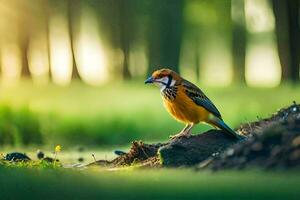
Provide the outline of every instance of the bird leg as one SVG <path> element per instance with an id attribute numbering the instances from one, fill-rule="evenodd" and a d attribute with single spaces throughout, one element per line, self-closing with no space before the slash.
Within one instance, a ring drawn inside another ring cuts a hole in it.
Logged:
<path id="1" fill-rule="evenodd" d="M 191 136 L 191 131 L 194 126 L 194 124 L 190 124 L 189 128 L 186 130 L 186 134 L 187 136 Z"/>
<path id="2" fill-rule="evenodd" d="M 169 137 L 172 139 L 170 140 L 182 137 L 187 137 L 191 136 L 191 129 L 193 128 L 194 124 L 187 124 L 181 132 L 175 135 Z"/>

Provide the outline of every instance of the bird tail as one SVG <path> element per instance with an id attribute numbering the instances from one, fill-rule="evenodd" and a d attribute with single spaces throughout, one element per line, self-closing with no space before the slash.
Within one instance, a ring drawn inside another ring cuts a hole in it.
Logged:
<path id="1" fill-rule="evenodd" d="M 213 124 L 219 128 L 224 131 L 231 136 L 236 138 L 238 139 L 242 139 L 246 137 L 237 133 L 228 126 L 222 119 L 216 117 L 212 120 L 211 120 Z"/>

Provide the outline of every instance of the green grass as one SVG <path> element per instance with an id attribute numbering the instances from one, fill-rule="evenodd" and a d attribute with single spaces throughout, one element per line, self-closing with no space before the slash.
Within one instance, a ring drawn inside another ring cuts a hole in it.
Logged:
<path id="1" fill-rule="evenodd" d="M 124 170 L 111 172 L 99 171 L 82 171 L 50 170 L 9 169 L 1 167 L 0 173 L 1 198 L 4 199 L 103 199 L 154 199 L 158 200 L 163 199 L 262 199 L 299 199 L 300 176 L 299 172 L 295 173 L 282 173 L 253 171 L 241 172 L 242 171 L 232 172 L 213 173 L 205 172 L 197 172 L 190 170 L 139 170 L 135 171 L 129 170 Z"/>
<path id="2" fill-rule="evenodd" d="M 149 141 L 166 140 L 168 136 L 179 131 L 184 126 L 172 119 L 164 109 L 158 89 L 153 86 L 145 86 L 143 82 L 115 83 L 100 87 L 92 87 L 76 82 L 68 87 L 62 87 L 53 85 L 35 86 L 29 81 L 23 81 L 17 86 L 0 86 L 0 143 L 20 145 L 25 144 L 61 144 L 65 146 L 69 144 L 94 145 L 120 145 L 127 144 L 131 141 L 137 139 Z M 260 88 L 250 88 L 238 86 L 227 88 L 216 88 L 204 87 L 205 92 L 218 107 L 228 124 L 235 127 L 242 123 L 254 120 L 258 117 L 266 117 L 281 107 L 291 104 L 293 100 L 300 101 L 299 87 L 284 86 L 272 89 Z M 199 125 L 195 128 L 194 134 L 210 128 L 205 125 Z"/>
<path id="3" fill-rule="evenodd" d="M 14 168 L 17 169 L 23 168 L 32 169 L 57 169 L 62 167 L 61 163 L 59 162 L 49 162 L 42 160 L 28 161 L 24 161 L 14 162 L 3 160 L 1 158 L 0 163 L 1 167 L 4 167 L 14 169 Z"/>

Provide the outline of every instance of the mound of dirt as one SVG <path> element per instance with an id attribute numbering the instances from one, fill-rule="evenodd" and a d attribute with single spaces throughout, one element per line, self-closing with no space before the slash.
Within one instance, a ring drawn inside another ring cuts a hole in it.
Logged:
<path id="1" fill-rule="evenodd" d="M 240 169 L 250 167 L 277 168 L 285 168 L 298 167 L 300 162 L 300 106 L 295 103 L 289 107 L 280 110 L 268 118 L 259 120 L 254 122 L 241 125 L 237 130 L 241 134 L 248 136 L 247 138 L 241 141 L 229 136 L 221 130 L 211 130 L 204 133 L 187 138 L 180 138 L 163 143 L 151 144 L 146 144 L 140 141 L 133 142 L 131 148 L 128 153 L 120 156 L 111 161 L 102 160 L 89 164 L 92 165 L 99 165 L 109 167 L 115 167 L 136 165 L 146 167 L 159 167 L 170 166 L 174 167 L 183 166 L 193 166 L 200 163 L 197 168 L 200 169 L 207 168 L 215 170 L 226 169 Z"/>
<path id="2" fill-rule="evenodd" d="M 188 166 L 195 165 L 211 156 L 213 154 L 219 153 L 224 151 L 225 149 L 239 141 L 235 138 L 231 137 L 227 134 L 220 130 L 211 130 L 207 132 L 187 138 L 180 138 L 173 140 L 171 140 L 166 143 L 146 144 L 141 141 L 134 141 L 128 153 L 119 156 L 113 160 L 109 161 L 105 160 L 101 160 L 92 163 L 87 166 L 93 166 L 98 165 L 104 167 L 116 167 L 129 166 L 133 165 L 143 167 L 157 167 L 168 166 L 172 167 L 183 166 Z"/>
<path id="3" fill-rule="evenodd" d="M 100 160 L 96 162 L 90 164 L 87 166 L 92 166 L 99 165 L 105 167 L 116 167 L 129 166 L 133 164 L 138 164 L 142 166 L 146 166 L 157 167 L 161 165 L 157 156 L 158 149 L 162 146 L 166 145 L 164 144 L 159 143 L 155 144 L 146 144 L 141 141 L 134 141 L 129 151 L 129 152 L 119 156 L 113 160 L 109 161 L 105 160 Z"/>
<path id="4" fill-rule="evenodd" d="M 213 170 L 230 169 L 241 169 L 254 167 L 258 168 L 271 169 L 300 168 L 300 106 L 295 104 L 285 109 L 282 109 L 270 118 L 249 124 L 253 127 L 241 127 L 241 131 L 249 130 L 253 136 L 244 141 L 234 145 L 219 156 L 211 158 L 200 164 L 198 168 L 208 168 Z"/>
<path id="5" fill-rule="evenodd" d="M 173 167 L 182 166 L 189 166 L 197 164 L 200 162 L 205 160 L 212 155 L 222 152 L 232 145 L 236 143 L 238 140 L 232 137 L 220 130 L 211 130 L 202 134 L 196 135 L 189 138 L 181 138 L 171 141 L 167 144 L 163 146 L 158 150 L 158 154 L 160 159 L 163 166 L 169 166 Z"/>

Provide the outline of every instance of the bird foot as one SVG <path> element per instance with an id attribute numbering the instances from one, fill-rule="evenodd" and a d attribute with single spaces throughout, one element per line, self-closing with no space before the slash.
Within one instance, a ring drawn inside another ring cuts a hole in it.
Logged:
<path id="1" fill-rule="evenodd" d="M 177 133 L 179 134 L 169 136 L 170 140 L 171 140 L 182 138 L 187 138 L 191 137 L 191 134 L 190 133 L 186 133 L 182 132 L 184 133 Z"/>

